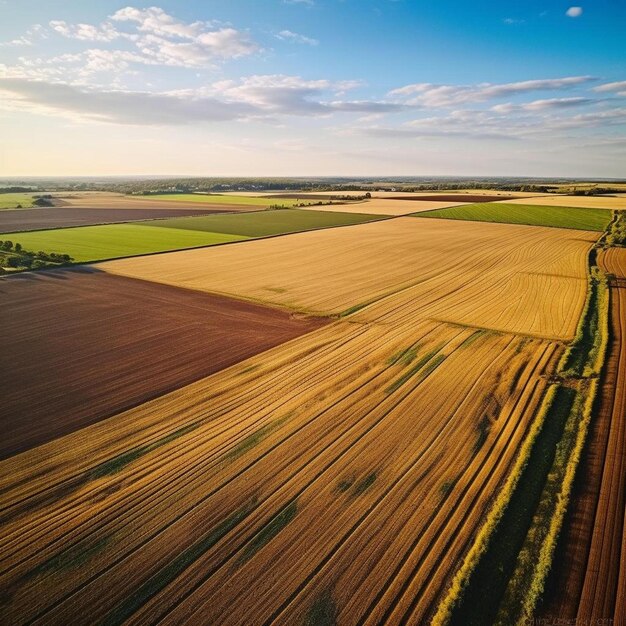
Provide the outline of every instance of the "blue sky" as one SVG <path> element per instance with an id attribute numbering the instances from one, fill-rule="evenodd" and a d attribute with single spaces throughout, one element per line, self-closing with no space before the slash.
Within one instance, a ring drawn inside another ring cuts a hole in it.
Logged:
<path id="1" fill-rule="evenodd" d="M 201 175 L 451 175 L 624 176 L 626 157 L 626 3 L 617 0 L 578 4 L 550 1 L 480 2 L 388 0 L 242 0 L 134 2 L 0 0 L 0 175 L 180 174 Z"/>

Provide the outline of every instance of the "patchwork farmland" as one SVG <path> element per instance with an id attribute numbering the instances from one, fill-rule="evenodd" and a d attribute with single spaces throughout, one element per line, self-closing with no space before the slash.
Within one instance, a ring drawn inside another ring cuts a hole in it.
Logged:
<path id="1" fill-rule="evenodd" d="M 178 215 L 138 222 L 2 234 L 28 249 L 69 254 L 78 265 L 0 277 L 5 395 L 1 413 L 6 436 L 0 449 L 0 603 L 3 619 L 12 624 L 443 624 L 521 623 L 535 615 L 589 618 L 621 615 L 624 572 L 619 558 L 623 537 L 623 348 L 625 259 L 619 241 L 623 216 L 616 208 L 540 203 L 545 199 L 477 191 L 451 194 L 390 194 L 339 204 L 256 211 L 285 198 L 295 207 L 307 194 L 209 197 L 211 202 L 241 208 L 236 214 Z M 195 193 L 168 202 L 196 205 Z M 162 200 L 156 194 L 130 203 Z"/>

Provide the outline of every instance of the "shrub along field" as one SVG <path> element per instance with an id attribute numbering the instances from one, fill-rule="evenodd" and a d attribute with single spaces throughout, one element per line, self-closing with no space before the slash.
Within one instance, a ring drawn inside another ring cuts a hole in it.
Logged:
<path id="1" fill-rule="evenodd" d="M 611 218 L 611 210 L 577 207 L 545 206 L 526 204 L 498 203 L 478 203 L 417 213 L 413 216 L 424 218 L 442 218 L 446 219 L 491 222 L 554 227 L 598 231 L 603 231 L 607 226 Z"/>

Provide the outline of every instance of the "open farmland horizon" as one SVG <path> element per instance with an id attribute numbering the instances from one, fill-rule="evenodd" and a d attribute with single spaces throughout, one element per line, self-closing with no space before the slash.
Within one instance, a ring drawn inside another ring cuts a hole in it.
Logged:
<path id="1" fill-rule="evenodd" d="M 591 3 L 373 0 L 230 0 L 226 2 L 55 2 L 0 0 L 0 625 L 17 626 L 626 626 L 626 3 L 604 0 Z"/>

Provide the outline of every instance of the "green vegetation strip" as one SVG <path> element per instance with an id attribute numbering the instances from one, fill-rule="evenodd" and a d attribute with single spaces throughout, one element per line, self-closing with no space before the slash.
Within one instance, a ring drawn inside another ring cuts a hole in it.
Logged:
<path id="1" fill-rule="evenodd" d="M 620 211 L 615 211 L 607 232 L 604 243 L 608 246 L 626 246 L 626 210 L 622 210 Z"/>
<path id="2" fill-rule="evenodd" d="M 23 208 L 28 208 L 33 206 L 34 199 L 32 194 L 24 193 L 0 193 L 0 210 L 4 209 Z"/>
<path id="3" fill-rule="evenodd" d="M 478 221 L 564 228 L 597 231 L 604 231 L 611 218 L 611 211 L 606 209 L 584 208 L 574 208 L 554 206 L 544 206 L 502 203 L 477 203 L 475 204 L 439 209 L 411 214 L 415 217 L 424 218 L 440 218 L 456 220 Z"/>
<path id="4" fill-rule="evenodd" d="M 512 476 L 515 481 L 513 489 L 505 487 L 490 516 L 495 518 L 488 528 L 491 532 L 484 536 L 484 528 L 479 535 L 481 552 L 474 556 L 471 552 L 466 562 L 473 561 L 474 565 L 464 582 L 456 580 L 453 588 L 457 595 L 450 610 L 444 612 L 441 608 L 433 623 L 439 624 L 444 623 L 467 626 L 481 626 L 485 624 L 492 624 L 509 579 L 515 567 L 518 554 L 523 544 L 555 456 L 555 452 L 576 397 L 576 391 L 566 387 L 557 387 L 550 395 L 540 429 L 533 438 L 533 443 L 526 452 L 522 467 L 516 467 Z M 499 503 L 504 493 L 506 498 Z"/>
<path id="5" fill-rule="evenodd" d="M 216 214 L 206 216 L 173 218 L 143 223 L 147 226 L 181 229 L 192 231 L 204 231 L 252 237 L 259 237 L 291 233 L 314 229 L 357 224 L 380 219 L 384 216 L 364 214 L 290 209 L 269 210 L 246 213 L 220 215 Z"/>
<path id="6" fill-rule="evenodd" d="M 420 360 L 385 389 L 385 393 L 390 394 L 398 389 L 414 376 L 419 373 L 422 379 L 424 378 L 437 368 L 445 359 L 447 355 L 441 354 L 436 354 L 442 349 L 443 344 L 425 354 Z"/>
<path id="7" fill-rule="evenodd" d="M 242 553 L 237 561 L 238 566 L 251 558 L 283 530 L 295 517 L 297 513 L 298 507 L 297 499 L 294 499 L 286 506 L 267 524 L 251 540 L 243 549 Z"/>
<path id="8" fill-rule="evenodd" d="M 436 614 L 433 624 L 497 624 L 501 626 L 528 623 L 543 592 L 567 510 L 590 423 L 608 343 L 609 295 L 606 279 L 595 264 L 596 250 L 592 249 L 589 255 L 589 279 L 586 303 L 574 340 L 560 361 L 557 373 L 563 384 L 550 387 L 537 417 L 534 421 L 514 467 Z"/>
<path id="9" fill-rule="evenodd" d="M 24 249 L 40 251 L 47 253 L 67 254 L 77 262 L 86 262 L 205 246 L 248 239 L 244 236 L 220 233 L 156 227 L 136 224 L 113 224 L 6 234 L 0 235 L 0 239 L 10 239 L 21 244 Z"/>
<path id="10" fill-rule="evenodd" d="M 123 623 L 146 603 L 151 598 L 161 591 L 193 563 L 211 548 L 232 529 L 247 517 L 256 505 L 254 501 L 241 508 L 224 520 L 200 539 L 184 550 L 162 569 L 151 577 L 118 606 L 110 612 L 102 622 L 102 626 L 116 626 Z"/>

